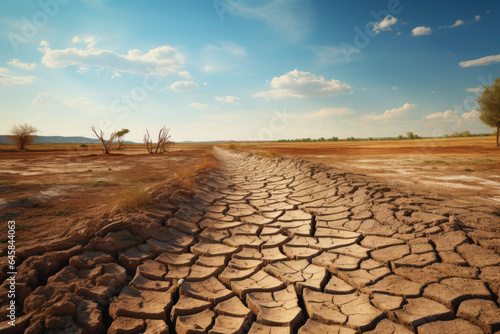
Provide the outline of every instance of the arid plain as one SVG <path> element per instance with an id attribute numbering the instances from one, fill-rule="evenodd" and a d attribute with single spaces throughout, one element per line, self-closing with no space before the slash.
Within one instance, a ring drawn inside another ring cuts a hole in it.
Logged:
<path id="1" fill-rule="evenodd" d="M 433 333 L 451 330 L 473 333 L 491 333 L 500 329 L 498 301 L 500 290 L 500 177 L 500 157 L 493 137 L 312 143 L 258 143 L 176 144 L 168 154 L 148 155 L 140 144 L 104 156 L 98 146 L 88 148 L 39 145 L 26 152 L 0 151 L 0 201 L 2 221 L 15 220 L 18 269 L 18 331 L 32 333 L 50 332 L 169 333 L 207 332 L 214 333 L 344 333 L 356 332 Z M 0 254 L 6 255 L 7 243 L 2 239 Z"/>

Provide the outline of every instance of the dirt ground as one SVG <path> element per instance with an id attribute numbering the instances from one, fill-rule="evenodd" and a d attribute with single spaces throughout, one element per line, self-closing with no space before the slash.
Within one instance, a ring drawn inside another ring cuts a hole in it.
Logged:
<path id="1" fill-rule="evenodd" d="M 60 235 L 76 222 L 84 218 L 97 219 L 114 208 L 122 193 L 141 189 L 166 180 L 194 164 L 214 144 L 177 144 L 167 155 L 149 155 L 141 145 L 130 145 L 123 151 L 114 151 L 109 155 L 103 155 L 98 145 L 83 149 L 78 146 L 50 145 L 36 145 L 26 152 L 18 152 L 6 147 L 0 148 L 0 184 L 0 232 L 6 232 L 7 220 L 16 220 L 18 246 L 52 240 Z M 425 140 L 334 142 L 236 144 L 237 148 L 267 155 L 277 154 L 321 163 L 350 172 L 365 174 L 408 192 L 438 193 L 463 199 L 483 200 L 492 206 L 500 203 L 500 149 L 495 147 L 493 137 L 430 139 Z"/>
<path id="2" fill-rule="evenodd" d="M 77 222 L 85 218 L 98 220 L 121 200 L 124 194 L 143 190 L 149 186 L 165 181 L 193 165 L 200 159 L 211 145 L 192 145 L 174 146 L 168 154 L 151 155 L 140 145 L 128 146 L 125 150 L 114 151 L 109 155 L 103 155 L 98 146 L 83 149 L 78 146 L 54 145 L 41 145 L 31 146 L 32 151 L 22 152 L 8 150 L 0 151 L 0 234 L 6 236 L 7 220 L 15 220 L 17 225 L 16 232 L 16 247 L 26 246 L 34 243 L 45 242 L 58 238 Z"/>
<path id="3" fill-rule="evenodd" d="M 470 137 L 463 138 L 429 139 L 393 141 L 320 142 L 304 143 L 271 143 L 257 145 L 240 145 L 241 148 L 266 155 L 271 155 L 275 154 L 292 157 L 297 157 L 335 167 L 351 172 L 363 174 L 379 179 L 406 192 L 419 192 L 434 193 L 463 199 L 482 200 L 491 205 L 500 204 L 500 148 L 495 147 L 495 137 Z"/>

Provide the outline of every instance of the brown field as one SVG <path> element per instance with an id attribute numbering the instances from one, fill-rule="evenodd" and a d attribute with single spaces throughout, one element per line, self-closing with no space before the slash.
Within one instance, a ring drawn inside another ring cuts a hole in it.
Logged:
<path id="1" fill-rule="evenodd" d="M 491 204 L 498 204 L 500 200 L 500 148 L 495 147 L 495 137 L 444 138 L 436 139 L 370 141 L 336 142 L 290 142 L 232 145 L 239 149 L 266 155 L 278 155 L 299 158 L 324 164 L 352 172 L 369 175 L 371 177 L 378 178 L 394 186 L 399 186 L 409 192 L 414 191 L 437 193 L 468 199 L 483 199 Z"/>
<path id="2" fill-rule="evenodd" d="M 98 144 L 83 149 L 78 145 L 32 145 L 27 152 L 16 152 L 12 146 L 0 145 L 0 218 L 2 222 L 13 219 L 19 224 L 18 238 L 19 246 L 53 238 L 61 234 L 76 222 L 84 218 L 97 219 L 117 206 L 139 210 L 148 203 L 147 187 L 155 186 L 175 177 L 182 179 L 181 186 L 190 187 L 189 175 L 195 166 L 201 163 L 205 154 L 214 144 L 204 143 L 200 144 L 175 144 L 169 153 L 161 155 L 149 155 L 142 145 L 129 145 L 122 151 L 113 150 L 111 155 L 103 155 Z M 430 139 L 393 141 L 320 142 L 298 143 L 240 143 L 219 145 L 266 155 L 278 155 L 318 162 L 347 171 L 368 175 L 403 189 L 407 192 L 421 192 L 438 193 L 465 199 L 483 200 L 496 205 L 500 200 L 500 150 L 494 146 L 494 137 L 474 137 L 468 138 Z M 1 232 L 6 228 L 2 223 Z"/>
<path id="3" fill-rule="evenodd" d="M 182 187 L 189 187 L 192 182 L 190 178 L 197 167 L 202 167 L 207 151 L 212 145 L 174 145 L 168 154 L 153 155 L 148 153 L 142 145 L 128 145 L 126 149 L 119 151 L 113 150 L 110 155 L 104 155 L 98 144 L 83 149 L 78 145 L 30 145 L 28 152 L 16 152 L 13 146 L 0 145 L 0 221 L 15 220 L 18 225 L 16 237 L 17 246 L 24 246 L 32 243 L 51 240 L 65 233 L 77 222 L 83 219 L 99 220 L 104 214 L 115 208 L 140 210 L 149 203 L 148 190 L 174 178 Z M 0 233 L 5 236 L 7 223 L 0 226 Z"/>

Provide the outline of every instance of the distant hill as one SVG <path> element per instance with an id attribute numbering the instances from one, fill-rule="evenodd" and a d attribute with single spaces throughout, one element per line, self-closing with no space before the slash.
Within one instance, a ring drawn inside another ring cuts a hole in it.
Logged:
<path id="1" fill-rule="evenodd" d="M 37 144 L 74 144 L 76 143 L 97 144 L 101 142 L 97 139 L 89 138 L 78 136 L 71 137 L 59 136 L 37 136 L 37 137 L 34 143 Z M 10 144 L 14 143 L 11 140 L 7 139 L 5 135 L 0 135 L 0 144 Z M 134 142 L 125 141 L 125 143 L 132 143 Z"/>

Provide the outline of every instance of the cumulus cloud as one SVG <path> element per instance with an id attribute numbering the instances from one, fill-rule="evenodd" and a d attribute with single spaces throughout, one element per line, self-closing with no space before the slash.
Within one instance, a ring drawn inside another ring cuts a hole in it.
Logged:
<path id="1" fill-rule="evenodd" d="M 421 26 L 414 28 L 412 31 L 412 35 L 415 36 L 431 35 L 432 34 L 432 30 L 430 27 Z"/>
<path id="2" fill-rule="evenodd" d="M 466 120 L 470 120 L 479 117 L 480 113 L 478 110 L 471 110 L 470 112 L 466 112 L 462 114 L 461 115 L 458 111 L 450 110 L 445 110 L 447 111 L 434 113 L 423 117 L 425 118 L 423 119 L 440 119 L 448 121 L 457 122 L 461 122 Z"/>
<path id="3" fill-rule="evenodd" d="M 491 55 L 493 56 L 489 56 L 480 58 L 474 60 L 464 61 L 463 61 L 458 64 L 462 67 L 467 67 L 484 66 L 500 62 L 500 55 Z"/>
<path id="4" fill-rule="evenodd" d="M 60 106 L 77 107 L 85 105 L 91 102 L 89 98 L 87 97 L 74 98 L 74 99 L 67 98 L 54 96 L 53 94 L 47 93 L 39 93 L 32 102 L 33 105 L 46 106 Z"/>
<path id="5" fill-rule="evenodd" d="M 176 74 L 184 78 L 188 79 L 192 77 L 189 71 L 181 71 Z"/>
<path id="6" fill-rule="evenodd" d="M 203 109 L 209 106 L 207 105 L 202 103 L 198 103 L 194 102 L 194 103 L 189 104 L 189 106 L 199 109 Z"/>
<path id="7" fill-rule="evenodd" d="M 479 111 L 474 109 L 474 110 L 471 111 L 467 113 L 463 113 L 461 116 L 462 118 L 466 120 L 475 118 L 479 117 L 480 113 Z"/>
<path id="8" fill-rule="evenodd" d="M 48 67 L 57 68 L 64 68 L 68 66 L 77 66 L 96 67 L 116 73 L 125 72 L 141 75 L 154 74 L 163 76 L 178 72 L 184 63 L 184 57 L 179 51 L 170 46 L 161 46 L 146 52 L 137 49 L 129 50 L 127 54 L 119 54 L 109 50 L 99 49 L 94 47 L 94 39 L 91 37 L 87 37 L 83 40 L 89 44 L 86 49 L 81 49 L 73 47 L 59 50 L 53 50 L 47 41 L 41 41 L 39 50 L 43 53 L 42 63 Z"/>
<path id="9" fill-rule="evenodd" d="M 388 15 L 380 22 L 375 22 L 373 25 L 372 29 L 375 33 L 379 33 L 381 31 L 391 30 L 391 26 L 392 26 L 398 22 L 398 19 L 392 16 L 392 15 Z"/>
<path id="10" fill-rule="evenodd" d="M 476 88 L 467 88 L 466 90 L 467 92 L 478 93 L 483 91 L 484 89 L 485 88 L 478 87 Z"/>
<path id="11" fill-rule="evenodd" d="M 456 117 L 460 116 L 460 115 L 458 111 L 451 110 L 447 110 L 443 112 L 439 112 L 428 115 L 424 117 L 424 119 L 428 119 L 445 118 L 449 118 Z"/>
<path id="12" fill-rule="evenodd" d="M 171 89 L 176 92 L 187 92 L 195 90 L 199 88 L 198 84 L 192 81 L 177 81 L 170 85 L 170 89 Z"/>
<path id="13" fill-rule="evenodd" d="M 362 118 L 365 120 L 384 120 L 393 118 L 398 116 L 402 114 L 407 111 L 417 108 L 416 104 L 405 103 L 402 107 L 398 108 L 390 109 L 386 110 L 383 114 L 379 115 L 366 115 Z"/>
<path id="14" fill-rule="evenodd" d="M 312 73 L 308 72 L 299 71 L 296 69 L 278 77 L 274 77 L 271 81 L 270 85 L 272 89 L 268 91 L 260 92 L 252 95 L 258 97 L 279 99 L 289 97 L 301 98 L 320 97 L 326 97 L 335 95 L 352 93 L 352 87 L 349 85 L 338 80 L 332 79 L 328 81 L 321 75 L 318 76 Z"/>
<path id="15" fill-rule="evenodd" d="M 353 109 L 345 107 L 336 108 L 328 107 L 315 112 L 298 115 L 298 117 L 308 119 L 318 119 L 327 117 L 332 116 L 336 116 L 352 114 L 354 111 Z"/>
<path id="16" fill-rule="evenodd" d="M 5 68 L 0 67 L 0 84 L 6 85 L 13 84 L 28 84 L 34 81 L 36 77 L 32 76 L 18 76 L 10 74 L 9 70 Z"/>
<path id="17" fill-rule="evenodd" d="M 236 104 L 243 104 L 243 100 L 238 97 L 232 96 L 228 96 L 224 97 L 216 96 L 215 99 L 216 101 L 220 102 Z"/>
<path id="18" fill-rule="evenodd" d="M 35 63 L 23 63 L 18 59 L 12 59 L 11 61 L 6 64 L 8 64 L 12 66 L 26 70 L 33 70 L 36 68 L 37 64 Z"/>

